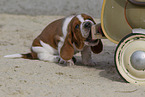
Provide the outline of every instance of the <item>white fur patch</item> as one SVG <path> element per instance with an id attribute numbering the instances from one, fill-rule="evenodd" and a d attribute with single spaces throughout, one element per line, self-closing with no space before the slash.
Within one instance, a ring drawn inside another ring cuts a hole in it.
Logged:
<path id="1" fill-rule="evenodd" d="M 21 58 L 23 56 L 20 54 L 13 54 L 11 55 L 7 55 L 3 57 L 10 58 Z"/>
<path id="2" fill-rule="evenodd" d="M 40 45 L 41 43 L 42 47 L 32 47 L 32 50 L 37 53 L 42 53 L 46 52 L 50 54 L 56 54 L 57 52 L 57 50 L 56 50 L 48 44 L 47 44 L 40 40 Z"/>
<path id="3" fill-rule="evenodd" d="M 85 20 L 85 22 L 91 22 L 89 23 L 94 24 L 94 22 L 90 20 Z"/>
<path id="4" fill-rule="evenodd" d="M 80 21 L 83 23 L 85 21 L 83 17 L 81 16 L 83 15 L 78 15 L 77 17 L 79 20 Z"/>
<path id="5" fill-rule="evenodd" d="M 71 17 L 67 17 L 64 21 L 62 28 L 62 30 L 64 38 L 64 40 L 66 36 L 68 31 L 66 30 L 68 30 L 68 26 L 74 16 L 69 16 Z"/>
<path id="6" fill-rule="evenodd" d="M 41 43 L 42 47 L 32 47 L 32 49 L 36 54 L 37 52 L 37 55 L 40 60 L 52 62 L 57 62 L 59 57 L 54 54 L 58 54 L 57 50 L 56 50 L 48 44 L 47 44 L 40 40 L 40 45 Z"/>
<path id="7" fill-rule="evenodd" d="M 48 44 L 47 44 L 40 40 L 40 44 L 42 45 L 45 50 L 51 54 L 56 54 L 57 52 L 57 50 L 56 50 Z"/>

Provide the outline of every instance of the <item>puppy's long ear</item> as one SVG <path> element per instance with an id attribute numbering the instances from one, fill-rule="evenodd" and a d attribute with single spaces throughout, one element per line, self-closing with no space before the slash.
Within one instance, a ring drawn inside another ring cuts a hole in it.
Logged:
<path id="1" fill-rule="evenodd" d="M 84 47 L 84 42 L 83 43 L 84 40 L 83 37 L 81 37 L 81 35 L 79 35 L 79 33 L 76 34 L 76 33 L 73 34 L 73 42 L 75 43 L 75 45 L 77 47 L 77 49 L 82 49 Z M 78 35 L 77 35 L 78 34 Z"/>
<path id="2" fill-rule="evenodd" d="M 96 54 L 100 53 L 103 49 L 103 45 L 101 40 L 99 38 L 98 42 L 99 41 L 98 45 L 94 46 L 91 46 L 91 48 L 92 52 Z"/>
<path id="3" fill-rule="evenodd" d="M 72 59 L 72 58 L 74 54 L 74 49 L 72 39 L 72 33 L 69 29 L 69 31 L 67 35 L 64 43 L 61 49 L 60 50 L 60 54 L 61 58 L 65 60 L 69 60 Z"/>

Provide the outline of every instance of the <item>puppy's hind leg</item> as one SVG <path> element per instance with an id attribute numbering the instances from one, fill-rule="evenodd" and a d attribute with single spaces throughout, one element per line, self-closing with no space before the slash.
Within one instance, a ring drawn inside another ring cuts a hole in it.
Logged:
<path id="1" fill-rule="evenodd" d="M 38 60 L 39 59 L 43 61 L 54 62 L 55 62 L 55 63 L 59 61 L 60 60 L 59 56 L 55 55 L 51 52 L 50 52 L 43 47 L 32 47 L 33 52 L 37 53 Z"/>

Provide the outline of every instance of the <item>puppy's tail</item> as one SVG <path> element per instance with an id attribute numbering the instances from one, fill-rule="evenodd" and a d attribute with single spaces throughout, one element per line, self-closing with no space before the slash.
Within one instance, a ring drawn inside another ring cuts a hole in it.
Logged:
<path id="1" fill-rule="evenodd" d="M 28 54 L 15 54 L 3 56 L 6 58 L 20 58 L 29 59 L 33 59 L 32 54 L 30 53 L 26 53 Z"/>

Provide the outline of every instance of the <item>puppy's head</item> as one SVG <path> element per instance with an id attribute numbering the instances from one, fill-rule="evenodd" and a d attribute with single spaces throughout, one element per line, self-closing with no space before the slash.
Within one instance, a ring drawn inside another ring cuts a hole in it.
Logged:
<path id="1" fill-rule="evenodd" d="M 93 40 L 92 37 L 91 29 L 92 25 L 96 24 L 94 20 L 91 16 L 84 14 L 80 14 L 82 15 L 76 15 L 72 20 L 70 24 L 70 27 L 72 27 L 68 30 L 71 30 L 73 37 L 72 35 L 73 41 L 78 49 L 81 49 L 85 46 L 83 45 L 91 46 L 95 46 L 101 41 L 97 39 Z"/>
<path id="2" fill-rule="evenodd" d="M 71 20 L 68 25 L 67 30 L 66 40 L 65 40 L 64 44 L 61 49 L 60 55 L 64 60 L 68 60 L 72 58 L 74 53 L 74 49 L 73 44 L 75 44 L 76 48 L 79 49 L 84 49 L 82 48 L 86 45 L 91 47 L 91 49 L 94 53 L 98 53 L 102 51 L 102 47 L 103 47 L 101 40 L 95 39 L 97 40 L 94 40 L 92 39 L 91 30 L 92 25 L 96 24 L 92 17 L 88 15 L 84 14 L 80 14 L 82 15 L 76 15 L 71 18 Z M 70 20 L 70 17 L 69 18 Z"/>

